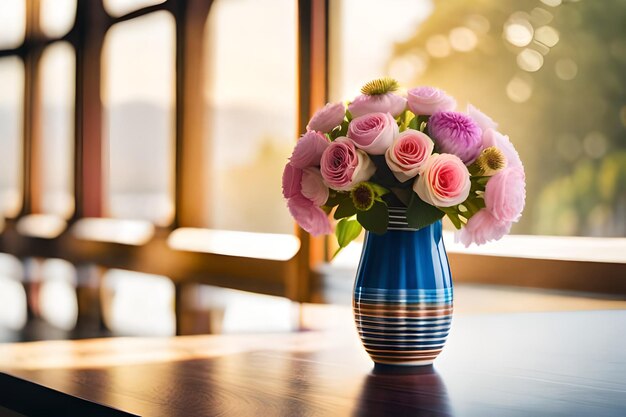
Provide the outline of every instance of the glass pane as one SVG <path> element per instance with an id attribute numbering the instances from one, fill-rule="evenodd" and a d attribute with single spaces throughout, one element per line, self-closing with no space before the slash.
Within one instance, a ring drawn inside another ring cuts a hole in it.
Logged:
<path id="1" fill-rule="evenodd" d="M 164 3 L 166 0 L 104 0 L 104 5 L 106 10 L 109 15 L 117 17 L 142 8 L 148 6 Z"/>
<path id="2" fill-rule="evenodd" d="M 213 228 L 260 232 L 292 233 L 294 228 L 281 193 L 281 177 L 283 167 L 292 150 L 296 135 L 296 3 L 290 0 L 263 2 L 248 0 L 233 1 L 217 0 L 212 7 L 205 36 L 208 60 L 205 96 L 207 112 L 206 138 L 209 144 L 206 157 L 212 206 L 206 216 L 206 226 Z M 242 26 L 255 36 L 244 35 L 241 31 Z"/>
<path id="3" fill-rule="evenodd" d="M 18 57 L 1 58 L 0 61 L 0 113 L 0 170 L 0 213 L 10 217 L 17 215 L 21 207 L 22 193 L 21 177 L 22 157 L 23 111 L 24 87 L 24 69 L 22 61 Z"/>
<path id="4" fill-rule="evenodd" d="M 529 2 L 521 0 L 506 2 L 493 0 L 471 3 L 464 0 L 441 2 L 415 2 L 408 0 L 392 0 L 377 8 L 373 0 L 332 0 L 331 5 L 331 95 L 333 99 L 350 99 L 365 80 L 383 75 L 394 76 L 406 86 L 433 85 L 444 89 L 457 98 L 461 111 L 469 101 L 499 122 L 501 131 L 510 136 L 525 163 L 527 178 L 527 205 L 522 220 L 512 228 L 514 233 L 592 236 L 626 236 L 626 102 L 626 26 L 622 24 L 626 16 L 626 2 L 559 1 Z M 374 32 L 366 22 L 384 21 L 387 13 L 394 17 L 394 25 L 378 25 Z M 354 45 L 368 45 L 362 49 Z"/>
<path id="5" fill-rule="evenodd" d="M 103 78 L 102 95 L 105 108 L 104 134 L 108 141 L 109 168 L 108 173 L 108 215 L 116 218 L 143 219 L 164 225 L 169 222 L 173 214 L 172 192 L 173 188 L 174 141 L 175 57 L 175 35 L 174 20 L 168 12 L 157 12 L 149 15 L 114 25 L 107 34 L 103 52 Z"/>
<path id="6" fill-rule="evenodd" d="M 75 19 L 77 5 L 75 0 L 40 0 L 40 22 L 42 31 L 47 35 L 51 37 L 61 37 L 67 33 L 73 26 Z"/>
<path id="7" fill-rule="evenodd" d="M 24 0 L 2 0 L 0 3 L 0 49 L 14 48 L 20 45 L 24 39 L 26 24 L 26 6 Z"/>
<path id="8" fill-rule="evenodd" d="M 40 64 L 40 79 L 42 114 L 42 124 L 41 135 L 42 145 L 41 172 L 42 196 L 40 209 L 43 213 L 54 214 L 63 217 L 69 217 L 72 213 L 74 208 L 73 185 L 74 116 L 75 76 L 75 56 L 73 48 L 66 42 L 51 45 L 43 53 Z"/>

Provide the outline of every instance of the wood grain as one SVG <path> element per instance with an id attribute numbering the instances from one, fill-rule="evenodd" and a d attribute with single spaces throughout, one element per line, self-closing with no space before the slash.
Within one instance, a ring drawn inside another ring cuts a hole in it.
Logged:
<path id="1" fill-rule="evenodd" d="M 410 415 L 453 416 L 625 416 L 626 409 L 626 311 L 587 311 L 580 312 L 507 314 L 455 318 L 448 344 L 434 366 L 400 374 L 381 367 L 374 369 L 353 332 L 305 332 L 293 334 L 182 337 L 166 339 L 141 339 L 117 338 L 97 340 L 45 342 L 0 345 L 0 370 L 15 377 L 85 400 L 136 415 L 157 416 L 397 416 Z M 0 406 L 24 413 L 8 400 L 7 388 L 0 391 Z M 67 415 L 86 415 L 78 403 Z"/>

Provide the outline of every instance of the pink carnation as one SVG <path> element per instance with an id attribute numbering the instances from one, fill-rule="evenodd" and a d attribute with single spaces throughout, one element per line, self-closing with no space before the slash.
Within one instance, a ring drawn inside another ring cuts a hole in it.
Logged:
<path id="1" fill-rule="evenodd" d="M 399 134 L 391 147 L 389 147 L 385 154 L 387 164 L 394 175 L 400 182 L 404 182 L 416 176 L 420 169 L 427 159 L 432 153 L 434 146 L 433 141 L 426 135 L 418 130 L 408 129 Z"/>
<path id="2" fill-rule="evenodd" d="M 336 103 L 329 103 L 315 113 L 307 126 L 307 131 L 317 131 L 325 133 L 328 133 L 343 122 L 345 114 L 345 108 L 342 102 Z"/>
<path id="3" fill-rule="evenodd" d="M 285 167 L 283 172 L 282 181 L 282 189 L 284 198 L 288 199 L 292 197 L 301 193 L 301 184 L 303 171 L 299 168 L 295 168 L 291 163 L 287 163 Z"/>
<path id="4" fill-rule="evenodd" d="M 468 116 L 462 113 L 454 112 L 437 112 L 428 120 L 428 128 L 430 135 L 435 141 L 439 152 L 453 154 L 459 157 L 466 164 L 471 164 L 476 158 L 482 150 L 482 131 L 474 121 Z"/>
<path id="5" fill-rule="evenodd" d="M 455 241 L 459 242 L 468 247 L 471 243 L 475 243 L 481 245 L 493 240 L 497 240 L 509 233 L 511 226 L 511 222 L 504 222 L 497 219 L 486 209 L 481 209 L 469 219 L 466 225 L 460 230 L 455 233 Z"/>
<path id="6" fill-rule="evenodd" d="M 393 117 L 397 117 L 405 110 L 407 99 L 392 93 L 384 93 L 386 94 L 374 95 L 361 95 L 357 97 L 348 105 L 348 109 L 354 118 L 359 117 L 371 113 L 390 113 Z"/>
<path id="7" fill-rule="evenodd" d="M 431 115 L 437 112 L 446 111 L 452 111 L 456 107 L 456 103 L 455 99 L 448 95 L 442 90 L 432 87 L 425 86 L 411 89 L 408 92 L 408 108 L 416 115 Z"/>
<path id="8" fill-rule="evenodd" d="M 500 171 L 488 180 L 485 191 L 484 196 L 486 208 L 493 216 L 496 219 L 503 222 L 513 222 L 518 220 L 525 205 L 525 178 L 524 171 L 520 168 L 507 168 Z"/>
<path id="9" fill-rule="evenodd" d="M 314 236 L 332 233 L 332 228 L 330 222 L 326 213 L 317 206 L 310 200 L 300 195 L 296 195 L 288 200 L 287 205 L 291 214 L 299 225 L 307 232 Z"/>
<path id="10" fill-rule="evenodd" d="M 468 104 L 467 108 L 467 112 L 468 116 L 472 118 L 481 129 L 483 133 L 488 129 L 496 129 L 498 125 L 488 116 L 482 112 L 477 108 L 470 104 Z"/>
<path id="11" fill-rule="evenodd" d="M 319 166 L 321 156 L 324 151 L 329 145 L 329 141 L 322 133 L 311 131 L 304 134 L 297 142 L 289 162 L 295 167 L 302 169 L 311 166 Z"/>
<path id="12" fill-rule="evenodd" d="M 328 199 L 329 195 L 329 190 L 324 182 L 319 169 L 315 167 L 309 167 L 304 169 L 302 173 L 301 190 L 302 195 L 313 202 L 315 205 L 320 206 L 324 205 Z"/>

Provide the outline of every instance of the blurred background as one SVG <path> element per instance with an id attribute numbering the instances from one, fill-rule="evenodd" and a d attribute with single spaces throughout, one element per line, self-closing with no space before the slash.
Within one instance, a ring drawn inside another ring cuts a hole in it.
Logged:
<path id="1" fill-rule="evenodd" d="M 0 5 L 0 210 L 3 228 L 0 243 L 0 341 L 99 336 L 112 334 L 155 335 L 195 332 L 290 330 L 326 313 L 307 313 L 297 301 L 334 301 L 345 304 L 360 248 L 358 242 L 332 264 L 324 254 L 332 243 L 312 240 L 296 229 L 281 195 L 281 171 L 309 115 L 326 101 L 351 100 L 366 81 L 388 74 L 405 86 L 434 85 L 456 97 L 462 110 L 470 102 L 492 117 L 518 148 L 527 173 L 527 207 L 511 238 L 473 252 L 455 246 L 448 234 L 450 253 L 547 257 L 603 263 L 614 279 L 597 294 L 571 303 L 593 307 L 596 298 L 622 299 L 626 256 L 626 57 L 626 1 L 559 0 L 470 1 L 355 0 L 301 1 L 289 0 L 1 0 Z M 469 286 L 464 309 L 477 312 L 482 290 Z M 523 309 L 532 308 L 534 299 L 520 289 L 510 291 Z M 341 296 L 320 296 L 319 285 L 342 288 Z M 545 288 L 589 290 L 548 283 Z M 467 273 L 468 282 L 482 279 Z"/>

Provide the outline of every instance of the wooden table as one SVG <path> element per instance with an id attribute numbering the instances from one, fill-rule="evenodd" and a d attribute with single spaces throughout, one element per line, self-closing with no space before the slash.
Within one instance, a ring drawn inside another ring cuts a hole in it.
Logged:
<path id="1" fill-rule="evenodd" d="M 411 374 L 390 374 L 374 371 L 354 332 L 305 332 L 294 334 L 239 336 L 202 336 L 165 339 L 139 339 L 123 338 L 0 345 L 0 415 L 65 415 L 96 416 L 101 415 L 192 416 L 416 416 L 626 416 L 626 311 L 588 311 L 582 312 L 483 315 L 456 318 L 448 344 L 434 366 Z"/>

